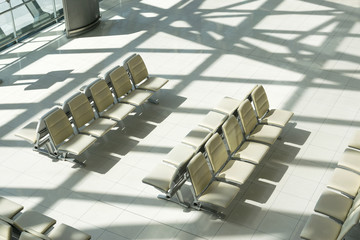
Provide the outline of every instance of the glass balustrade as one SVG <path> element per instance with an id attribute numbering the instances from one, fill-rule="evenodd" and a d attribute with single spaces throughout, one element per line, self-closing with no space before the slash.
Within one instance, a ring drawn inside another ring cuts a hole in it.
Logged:
<path id="1" fill-rule="evenodd" d="M 58 19 L 63 17 L 63 8 L 61 0 L 0 0 L 0 50 L 11 44 L 16 42 L 30 34 L 38 31 L 49 24 L 55 23 Z"/>

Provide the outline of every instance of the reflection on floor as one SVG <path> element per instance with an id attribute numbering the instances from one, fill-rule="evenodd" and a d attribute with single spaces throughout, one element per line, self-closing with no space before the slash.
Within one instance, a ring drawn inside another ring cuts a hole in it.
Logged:
<path id="1" fill-rule="evenodd" d="M 354 130 L 360 127 L 360 74 L 360 37 L 359 4 L 357 0 L 328 1 L 280 0 L 228 1 L 208 0 L 202 1 L 180 0 L 158 1 L 154 0 L 132 1 L 102 0 L 101 4 L 102 21 L 96 29 L 77 38 L 67 39 L 64 34 L 64 23 L 60 23 L 0 53 L 0 65 L 1 77 L 4 81 L 0 87 L 0 194 L 24 205 L 26 209 L 34 209 L 91 234 L 94 239 L 299 239 L 299 234 L 351 136 Z M 228 210 L 226 220 L 219 220 L 204 212 L 187 211 L 175 204 L 156 199 L 158 191 L 142 183 L 141 179 L 192 129 L 223 96 L 230 96 L 240 99 L 256 84 L 263 84 L 270 100 L 271 107 L 289 109 L 295 113 L 291 122 L 284 130 L 282 139 L 276 142 Z M 134 52 L 141 53 L 151 73 L 171 79 L 161 94 L 160 105 L 145 104 L 143 114 L 131 116 L 125 120 L 126 131 L 112 130 L 79 158 L 88 164 L 85 169 L 72 168 L 72 163 L 57 162 L 32 151 L 29 144 L 14 136 L 15 132 L 109 68 L 121 64 L 124 59 Z"/>

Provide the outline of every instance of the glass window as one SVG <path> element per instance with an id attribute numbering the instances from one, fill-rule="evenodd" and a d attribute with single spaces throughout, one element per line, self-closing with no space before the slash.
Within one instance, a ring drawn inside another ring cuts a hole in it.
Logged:
<path id="1" fill-rule="evenodd" d="M 23 37 L 24 35 L 32 33 L 37 31 L 41 28 L 48 24 L 55 22 L 55 18 L 63 17 L 63 9 L 61 0 L 10 0 L 10 4 L 5 0 L 0 0 L 0 49 L 5 45 L 11 43 L 17 38 Z M 16 30 L 14 35 L 14 25 Z M 57 12 L 54 15 L 54 9 Z M 11 14 L 11 13 L 13 14 L 13 19 Z"/>
<path id="2" fill-rule="evenodd" d="M 13 41 L 15 37 L 14 36 L 14 30 L 12 22 L 11 12 L 7 10 L 11 9 L 10 8 L 10 5 L 4 0 L 0 0 L 0 46 L 9 42 Z"/>

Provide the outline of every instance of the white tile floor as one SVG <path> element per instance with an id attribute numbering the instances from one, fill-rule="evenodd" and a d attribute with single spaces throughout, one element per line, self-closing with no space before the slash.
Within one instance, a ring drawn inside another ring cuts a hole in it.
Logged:
<path id="1" fill-rule="evenodd" d="M 360 2 L 356 0 L 333 0 L 311 1 L 291 0 L 217 1 L 170 0 L 166 1 L 147 0 L 139 1 L 103 0 L 101 4 L 102 21 L 96 29 L 77 38 L 67 39 L 64 35 L 62 22 L 0 53 L 0 76 L 4 81 L 0 88 L 0 194 L 24 205 L 26 209 L 35 209 L 91 234 L 93 239 L 265 239 L 297 239 L 305 223 L 354 130 L 360 127 L 360 73 Z M 140 181 L 207 113 L 225 95 L 241 99 L 255 84 L 264 84 L 272 107 L 292 110 L 296 114 L 284 131 L 283 138 L 274 144 L 266 158 L 243 187 L 223 221 L 203 212 L 188 211 L 177 205 L 157 199 L 158 191 Z M 72 168 L 72 163 L 56 162 L 33 151 L 28 143 L 14 136 L 16 131 L 39 116 L 59 101 L 116 64 L 121 64 L 124 59 L 135 51 L 142 55 L 151 73 L 171 79 L 162 92 L 160 105 L 146 104 L 142 116 L 130 116 L 125 122 L 127 131 L 113 130 L 78 158 L 86 161 L 87 167 L 83 169 Z"/>

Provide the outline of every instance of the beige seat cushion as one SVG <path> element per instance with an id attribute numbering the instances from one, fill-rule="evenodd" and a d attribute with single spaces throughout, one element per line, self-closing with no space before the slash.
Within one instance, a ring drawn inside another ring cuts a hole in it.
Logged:
<path id="1" fill-rule="evenodd" d="M 212 111 L 211 110 L 199 124 L 199 126 L 201 126 L 207 128 L 211 131 L 213 132 L 217 131 L 219 127 L 223 124 L 227 117 L 227 115 L 224 115 L 224 114 Z"/>
<path id="2" fill-rule="evenodd" d="M 358 207 L 351 212 L 350 212 L 342 226 L 341 230 L 337 239 L 338 240 L 342 240 L 345 236 L 353 227 L 354 226 L 359 224 L 360 218 L 360 207 Z"/>
<path id="3" fill-rule="evenodd" d="M 230 115 L 234 113 L 240 105 L 241 101 L 237 99 L 229 97 L 224 97 L 213 109 L 220 112 L 227 114 L 225 115 Z"/>
<path id="4" fill-rule="evenodd" d="M 270 147 L 264 144 L 258 143 L 257 142 L 245 141 L 241 146 L 238 151 L 233 154 L 233 157 L 239 158 L 248 161 L 252 162 L 258 165 L 267 153 L 269 151 Z"/>
<path id="5" fill-rule="evenodd" d="M 208 130 L 200 127 L 196 127 L 187 134 L 181 142 L 192 146 L 195 148 L 195 152 L 197 152 L 205 143 L 210 137 L 212 133 Z"/>
<path id="6" fill-rule="evenodd" d="M 206 190 L 198 199 L 201 202 L 203 202 L 218 206 L 224 208 L 228 207 L 232 201 L 236 196 L 238 193 L 240 189 L 237 187 L 233 185 L 226 183 L 217 181 L 213 181 Z"/>
<path id="7" fill-rule="evenodd" d="M 164 78 L 156 77 L 150 77 L 136 88 L 141 89 L 154 91 L 157 91 L 161 89 L 169 80 Z"/>
<path id="8" fill-rule="evenodd" d="M 36 142 L 36 134 L 37 122 L 31 122 L 21 129 L 16 132 L 15 135 L 31 143 L 31 144 L 35 144 Z"/>
<path id="9" fill-rule="evenodd" d="M 340 168 L 336 168 L 327 186 L 334 189 L 349 195 L 349 196 L 354 197 L 357 193 L 360 186 L 360 175 L 350 171 L 343 169 Z"/>
<path id="10" fill-rule="evenodd" d="M 348 145 L 350 147 L 357 148 L 355 149 L 360 149 L 360 130 L 358 130 L 354 132 L 352 137 Z"/>
<path id="11" fill-rule="evenodd" d="M 226 163 L 225 167 L 220 171 L 216 177 L 217 179 L 221 179 L 238 184 L 244 184 L 254 170 L 256 165 L 246 162 L 234 160 L 230 160 L 230 161 Z"/>
<path id="12" fill-rule="evenodd" d="M 325 189 L 317 202 L 317 203 L 314 210 L 316 211 L 335 218 L 343 222 L 345 219 L 353 203 L 352 199 L 349 198 L 339 193 Z"/>
<path id="13" fill-rule="evenodd" d="M 257 125 L 255 128 L 248 137 L 249 140 L 266 143 L 272 145 L 277 139 L 280 136 L 282 129 L 278 127 L 266 125 Z"/>
<path id="14" fill-rule="evenodd" d="M 166 155 L 166 157 L 162 160 L 165 162 L 173 165 L 176 167 L 177 167 L 182 163 L 191 159 L 195 152 L 193 147 L 187 145 L 181 144 L 177 145 Z"/>
<path id="15" fill-rule="evenodd" d="M 333 220 L 326 216 L 323 216 L 312 214 L 309 218 L 300 235 L 302 239 L 315 240 L 336 240 L 339 233 L 340 233 L 341 225 Z"/>
<path id="16" fill-rule="evenodd" d="M 123 102 L 128 103 L 133 105 L 138 106 L 142 105 L 146 101 L 153 95 L 153 92 L 143 90 L 139 89 L 136 89 L 131 92 L 123 98 L 122 97 L 121 102 Z"/>
<path id="17" fill-rule="evenodd" d="M 352 149 L 346 149 L 341 160 L 338 163 L 338 165 L 343 167 L 348 168 L 357 172 L 360 173 L 360 151 Z"/>
<path id="18" fill-rule="evenodd" d="M 117 123 L 117 122 L 110 119 L 100 118 L 98 118 L 91 122 L 92 123 L 79 131 L 82 133 L 84 133 L 92 135 L 92 136 L 101 137 L 103 136 L 114 127 Z"/>
<path id="19" fill-rule="evenodd" d="M 119 103 L 114 105 L 102 113 L 101 116 L 106 117 L 120 121 L 122 120 L 130 114 L 136 107 L 132 105 L 128 104 L 125 104 Z"/>
<path id="20" fill-rule="evenodd" d="M 60 225 L 56 227 L 47 235 L 53 240 L 87 240 L 91 239 L 91 236 L 90 235 L 72 227 L 64 224 L 60 224 Z"/>
<path id="21" fill-rule="evenodd" d="M 82 153 L 92 145 L 96 140 L 96 138 L 91 136 L 81 134 L 77 134 L 71 138 L 66 142 L 58 147 L 59 150 L 71 153 L 75 155 L 79 155 Z"/>
<path id="22" fill-rule="evenodd" d="M 0 196 L 0 216 L 3 216 L 7 218 L 12 218 L 23 209 L 23 206 L 12 201 L 6 198 Z"/>
<path id="23" fill-rule="evenodd" d="M 20 240 L 41 240 L 45 239 L 46 240 L 48 239 L 46 235 L 44 235 L 41 237 L 36 236 L 28 232 L 24 231 L 23 231 L 20 236 L 19 239 Z M 38 235 L 40 235 L 39 233 Z"/>
<path id="24" fill-rule="evenodd" d="M 11 226 L 7 223 L 0 220 L 0 240 L 11 240 L 12 232 Z"/>
<path id="25" fill-rule="evenodd" d="M 168 165 L 164 163 L 160 163 L 141 181 L 152 186 L 166 193 L 170 188 L 174 175 L 176 172 L 176 168 L 173 166 Z"/>
<path id="26" fill-rule="evenodd" d="M 265 117 L 261 119 L 261 123 L 273 125 L 281 127 L 284 127 L 289 121 L 293 115 L 293 112 L 287 111 L 288 110 L 275 109 L 271 109 L 265 116 Z"/>
<path id="27" fill-rule="evenodd" d="M 26 211 L 17 218 L 15 219 L 14 224 L 18 229 L 22 230 L 26 229 L 30 229 L 40 233 L 44 233 L 45 232 L 52 226 L 57 222 L 53 219 L 47 216 L 35 211 Z"/>

